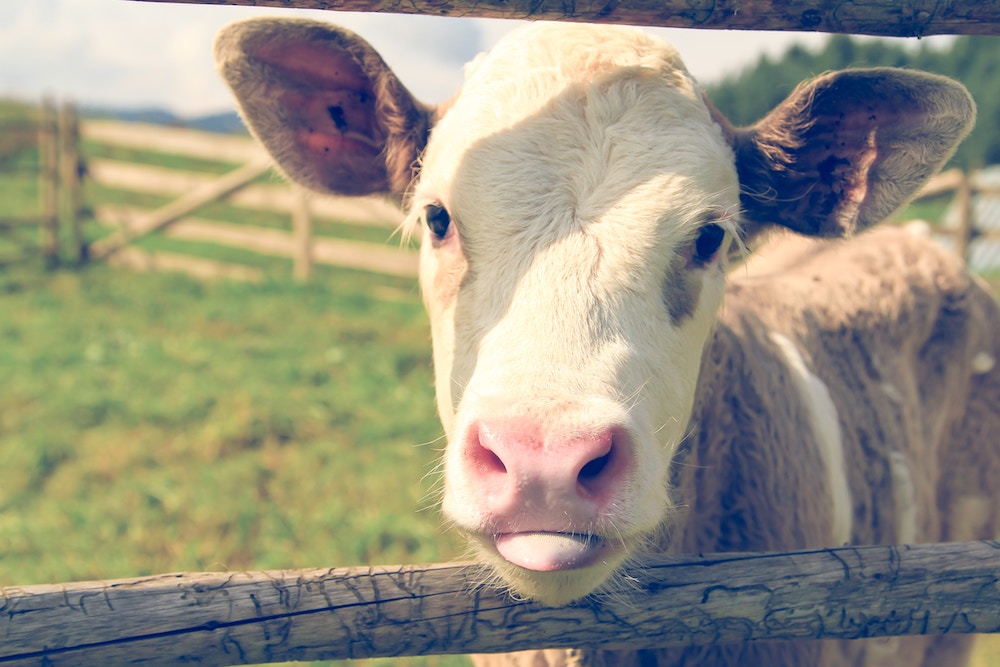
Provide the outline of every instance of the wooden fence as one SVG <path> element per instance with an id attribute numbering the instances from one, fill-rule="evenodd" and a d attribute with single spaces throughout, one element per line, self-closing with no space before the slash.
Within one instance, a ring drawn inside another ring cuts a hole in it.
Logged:
<path id="1" fill-rule="evenodd" d="M 971 244 L 975 240 L 1000 241 L 1000 220 L 993 221 L 995 224 L 988 228 L 983 225 L 983 221 L 977 221 L 974 212 L 973 202 L 976 197 L 1000 198 L 1000 187 L 980 182 L 979 172 L 966 172 L 956 167 L 937 175 L 920 190 L 914 201 L 939 197 L 950 194 L 953 198 L 952 205 L 956 214 L 951 224 L 946 224 L 944 220 L 933 221 L 932 235 L 950 237 L 950 244 L 959 256 L 968 261 Z"/>
<path id="2" fill-rule="evenodd" d="M 1000 632 L 1000 542 L 909 546 L 853 547 L 778 554 L 730 554 L 662 558 L 634 571 L 634 590 L 606 599 L 556 609 L 517 600 L 474 585 L 481 572 L 469 564 L 202 574 L 180 573 L 124 580 L 0 588 L 0 665 L 171 665 L 189 663 L 212 665 L 450 653 L 475 653 L 563 647 L 646 648 L 762 640 L 811 639 L 853 639 L 907 635 Z"/>
<path id="3" fill-rule="evenodd" d="M 640 25 L 738 30 L 785 30 L 863 34 L 902 37 L 915 37 L 939 34 L 1000 34 L 1000 3 L 995 1 L 965 0 L 900 0 L 896 3 L 877 0 L 659 0 L 653 3 L 646 0 L 458 0 L 254 0 L 145 0 L 156 2 L 184 2 L 200 4 L 265 6 L 285 8 L 302 8 L 344 11 L 382 12 L 450 16 L 621 23 Z"/>
<path id="4" fill-rule="evenodd" d="M 178 128 L 103 120 L 78 121 L 70 108 L 60 115 L 60 124 L 43 116 L 41 141 L 42 243 L 48 265 L 59 263 L 59 227 L 72 234 L 72 251 L 79 259 L 102 260 L 139 269 L 179 270 L 200 276 L 258 280 L 263 276 L 260 269 L 170 252 L 148 252 L 129 244 L 157 231 L 175 239 L 229 246 L 262 254 L 293 259 L 293 275 L 299 280 L 308 280 L 315 262 L 411 278 L 416 275 L 417 257 L 414 251 L 395 247 L 313 235 L 313 218 L 326 219 L 358 226 L 374 226 L 384 229 L 387 240 L 402 218 L 396 207 L 382 200 L 312 196 L 274 177 L 271 182 L 259 183 L 261 176 L 271 171 L 271 161 L 250 137 L 221 135 Z M 85 173 L 84 182 L 137 193 L 177 198 L 154 210 L 107 204 L 96 205 L 92 213 L 97 223 L 116 230 L 86 247 L 80 229 L 80 176 Z M 222 176 L 103 158 L 86 158 L 86 168 L 82 168 L 80 141 L 170 155 L 241 165 Z M 289 216 L 291 231 L 215 221 L 192 217 L 201 207 L 223 200 L 240 209 L 275 212 Z"/>
<path id="5" fill-rule="evenodd" d="M 29 215 L 13 216 L 8 214 L 0 218 L 0 231 L 7 233 L 22 230 L 38 229 L 38 244 L 21 241 L 21 255 L 3 259 L 3 265 L 40 252 L 46 268 L 54 268 L 67 259 L 61 249 L 60 228 L 65 226 L 74 246 L 68 258 L 75 263 L 81 261 L 83 244 L 80 226 L 81 199 L 79 185 L 82 165 L 78 151 L 76 108 L 71 101 L 59 105 L 50 97 L 45 97 L 33 118 L 9 125 L 0 130 L 0 147 L 9 157 L 38 146 L 38 209 Z"/>
<path id="6" fill-rule="evenodd" d="M 325 218 L 357 225 L 374 225 L 386 230 L 386 239 L 401 220 L 401 214 L 393 205 L 378 199 L 355 199 L 309 196 L 299 188 L 274 180 L 270 183 L 255 183 L 271 169 L 269 157 L 248 137 L 214 135 L 192 130 L 106 121 L 91 121 L 82 123 L 82 137 L 106 144 L 243 165 L 220 177 L 153 166 L 102 159 L 89 159 L 87 172 L 96 183 L 112 188 L 179 197 L 154 211 L 138 211 L 133 208 L 101 206 L 94 213 L 100 223 L 119 226 L 120 230 L 92 245 L 90 257 L 97 260 L 117 254 L 119 262 L 142 266 L 180 261 L 176 254 L 123 252 L 128 242 L 160 229 L 170 237 L 232 246 L 263 254 L 293 258 L 295 278 L 308 280 L 315 262 L 409 277 L 416 275 L 416 253 L 384 245 L 317 237 L 313 233 L 312 218 Z M 247 210 L 265 210 L 289 215 L 293 231 L 217 222 L 189 217 L 200 208 L 220 199 Z M 200 260 L 198 266 L 216 265 L 221 275 L 253 277 L 254 272 L 246 267 Z"/>

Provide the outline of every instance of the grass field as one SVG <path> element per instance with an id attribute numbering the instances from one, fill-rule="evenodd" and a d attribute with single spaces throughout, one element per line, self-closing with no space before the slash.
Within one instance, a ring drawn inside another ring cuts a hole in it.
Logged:
<path id="1" fill-rule="evenodd" d="M 288 568 L 439 561 L 461 556 L 461 544 L 440 526 L 436 494 L 441 430 L 435 415 L 427 324 L 414 282 L 320 267 L 312 285 L 293 284 L 288 261 L 156 238 L 143 242 L 152 249 L 193 250 L 209 257 L 244 261 L 264 269 L 270 278 L 262 284 L 204 283 L 174 274 L 132 274 L 97 265 L 78 271 L 44 272 L 30 253 L 35 231 L 0 235 L 0 256 L 22 260 L 0 266 L 0 585 L 138 576 L 157 572 Z M 33 173 L 38 159 L 28 151 L 0 164 L 0 218 L 33 214 L 38 204 Z M 975 667 L 1000 667 L 1000 640 L 985 639 Z M 87 202 L 137 203 L 124 194 L 90 189 Z M 408 665 L 461 665 L 464 658 L 432 657 L 403 662 Z M 240 219 L 240 213 L 219 206 L 212 217 Z M 287 221 L 259 217 L 254 223 L 277 227 Z M 351 234 L 349 227 L 330 225 L 330 233 Z"/>
<path id="2" fill-rule="evenodd" d="M 369 277 L 345 275 L 338 285 L 202 283 L 174 274 L 124 274 L 102 266 L 79 272 L 0 270 L 0 585 L 123 577 L 180 570 L 207 571 L 438 561 L 456 557 L 460 547 L 441 531 L 433 493 L 440 432 L 433 402 L 427 326 L 415 290 L 397 287 L 398 302 L 369 299 Z"/>

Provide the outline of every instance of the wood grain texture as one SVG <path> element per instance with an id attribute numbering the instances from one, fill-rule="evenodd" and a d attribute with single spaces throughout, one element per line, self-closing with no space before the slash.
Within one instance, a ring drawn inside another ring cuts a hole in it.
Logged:
<path id="1" fill-rule="evenodd" d="M 806 31 L 908 37 L 942 34 L 1000 34 L 1000 4 L 994 0 L 953 0 L 946 2 L 935 0 L 572 0 L 312 0 L 144 0 L 158 2 L 183 2 L 201 4 L 221 4 L 333 10 L 541 20 L 562 20 L 694 28 Z"/>
<path id="2" fill-rule="evenodd" d="M 477 566 L 465 564 L 231 573 L 171 574 L 127 580 L 0 588 L 0 665 L 168 665 L 186 662 L 214 665 L 444 653 L 484 652 L 566 646 L 646 647 L 775 639 L 854 638 L 915 634 L 1000 632 L 1000 541 L 919 546 L 845 548 L 781 554 L 732 554 L 664 559 L 634 572 L 635 590 L 628 594 L 562 608 L 547 608 L 475 587 Z"/>

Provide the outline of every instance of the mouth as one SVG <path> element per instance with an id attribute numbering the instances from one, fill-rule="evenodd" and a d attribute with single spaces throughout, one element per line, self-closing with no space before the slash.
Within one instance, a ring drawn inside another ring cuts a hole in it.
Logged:
<path id="1" fill-rule="evenodd" d="M 532 532 L 503 533 L 493 536 L 493 546 L 502 558 L 508 562 L 524 569 L 539 572 L 554 572 L 585 568 L 595 565 L 620 550 L 620 545 L 595 535 L 555 532 L 536 531 Z"/>

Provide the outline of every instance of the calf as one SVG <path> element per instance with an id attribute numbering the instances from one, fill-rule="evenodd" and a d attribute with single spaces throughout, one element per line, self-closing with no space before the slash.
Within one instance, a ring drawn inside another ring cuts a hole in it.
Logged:
<path id="1" fill-rule="evenodd" d="M 465 534 L 510 594 L 558 606 L 594 594 L 626 590 L 628 565 L 646 553 L 787 550 L 841 545 L 989 538 L 997 536 L 1000 315 L 992 297 L 947 253 L 899 230 L 858 233 L 896 210 L 938 169 L 973 123 L 974 104 L 960 84 L 929 74 L 889 69 L 834 72 L 804 83 L 756 126 L 736 130 L 710 105 L 672 48 L 634 29 L 537 23 L 514 33 L 468 67 L 466 85 L 454 99 L 436 108 L 415 101 L 369 45 L 344 29 L 304 20 L 257 19 L 226 27 L 216 42 L 216 58 L 252 130 L 289 177 L 321 192 L 354 195 L 383 193 L 404 204 L 422 239 L 420 281 L 432 326 L 438 409 L 446 434 L 444 514 Z M 533 664 L 959 665 L 968 649 L 961 638 L 898 642 L 754 644 L 656 652 L 548 651 L 507 657 Z"/>

